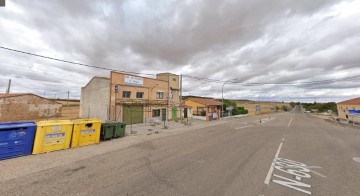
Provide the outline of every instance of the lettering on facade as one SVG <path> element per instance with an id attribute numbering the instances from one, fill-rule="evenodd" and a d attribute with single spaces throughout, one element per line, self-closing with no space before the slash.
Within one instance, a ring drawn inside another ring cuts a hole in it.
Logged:
<path id="1" fill-rule="evenodd" d="M 125 75 L 124 77 L 124 81 L 125 85 L 140 86 L 144 86 L 144 79 L 141 77 L 132 76 L 128 75 Z"/>

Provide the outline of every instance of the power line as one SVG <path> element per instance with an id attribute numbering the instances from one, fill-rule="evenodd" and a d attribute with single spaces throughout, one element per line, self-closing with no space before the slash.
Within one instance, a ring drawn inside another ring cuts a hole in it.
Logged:
<path id="1" fill-rule="evenodd" d="M 182 75 L 185 77 L 191 78 L 193 79 L 206 81 L 208 82 L 221 83 L 236 84 L 246 86 L 252 86 L 271 85 L 306 85 L 317 84 L 330 83 L 334 82 L 351 80 L 353 79 L 360 78 L 360 75 L 358 75 L 346 77 L 334 79 L 322 80 L 314 81 L 300 82 L 296 82 L 278 83 L 246 83 L 233 81 L 229 80 L 227 81 L 214 79 L 204 78 L 187 75 Z"/>
<path id="2" fill-rule="evenodd" d="M 297 82 L 275 83 L 247 83 L 239 82 L 228 80 L 229 81 L 220 80 L 216 79 L 204 78 L 188 75 L 182 75 L 185 77 L 194 79 L 198 80 L 202 80 L 207 82 L 224 83 L 226 82 L 230 84 L 236 84 L 246 86 L 251 86 L 272 85 L 307 85 L 316 84 L 329 83 L 341 81 L 352 80 L 350 79 L 360 78 L 360 75 L 358 75 L 347 77 L 328 80 L 309 81 L 307 82 Z M 78 65 L 92 68 L 105 70 L 110 71 L 115 71 L 125 73 L 135 74 L 146 75 L 156 75 L 154 74 L 146 73 L 130 72 L 121 70 L 117 70 L 103 67 L 80 63 L 75 62 L 56 58 L 32 53 L 14 49 L 6 47 L 0 46 L 1 49 L 8 50 L 14 52 L 25 54 L 38 57 L 57 61 L 62 62 Z"/>
<path id="3" fill-rule="evenodd" d="M 41 55 L 36 54 L 19 50 L 14 49 L 6 47 L 0 46 L 0 48 L 6 50 L 19 53 L 25 54 L 38 57 L 52 60 L 62 62 L 69 63 L 71 64 L 83 66 L 92 68 L 105 70 L 110 71 L 114 71 L 126 73 L 137 74 L 150 75 L 154 75 L 156 74 L 141 73 L 133 72 L 129 72 L 121 70 L 112 69 L 104 67 L 97 66 L 81 63 L 79 63 L 71 61 L 60 59 L 52 57 Z"/>
<path id="4" fill-rule="evenodd" d="M 35 94 L 39 94 L 39 91 L 30 89 L 31 88 L 26 87 L 23 85 L 17 82 L 14 81 L 12 82 L 16 84 L 25 90 L 31 93 L 34 93 L 35 91 Z"/>

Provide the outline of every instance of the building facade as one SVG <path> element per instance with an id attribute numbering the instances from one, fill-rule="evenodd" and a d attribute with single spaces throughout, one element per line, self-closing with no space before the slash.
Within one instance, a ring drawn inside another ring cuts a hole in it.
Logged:
<path id="1" fill-rule="evenodd" d="M 340 119 L 345 120 L 349 122 L 353 122 L 359 124 L 360 124 L 360 97 L 358 98 L 352 99 L 337 103 L 338 115 Z"/>
<path id="2" fill-rule="evenodd" d="M 28 93 L 20 93 L 18 94 L 0 94 L 0 121 L 12 121 L 31 120 L 44 119 L 49 118 L 60 117 L 62 110 L 62 104 L 39 96 L 34 94 Z"/>
<path id="3" fill-rule="evenodd" d="M 106 122 L 109 118 L 109 110 L 110 88 L 110 79 L 105 77 L 93 77 L 90 81 L 86 86 L 81 88 L 80 110 L 79 114 L 81 118 L 98 118 L 102 120 L 102 122 Z"/>
<path id="4" fill-rule="evenodd" d="M 180 85 L 179 76 L 171 73 L 161 73 L 156 75 L 156 78 L 150 78 L 116 72 L 112 70 L 110 78 L 110 120 L 123 122 L 129 124 L 167 120 L 174 120 L 180 117 L 180 112 L 179 107 L 180 103 L 179 97 Z"/>
<path id="5" fill-rule="evenodd" d="M 185 105 L 192 108 L 193 114 L 193 118 L 206 120 L 208 121 L 221 119 L 220 118 L 221 107 L 222 103 L 214 99 L 210 98 L 189 98 L 185 100 L 184 101 L 184 105 Z"/>

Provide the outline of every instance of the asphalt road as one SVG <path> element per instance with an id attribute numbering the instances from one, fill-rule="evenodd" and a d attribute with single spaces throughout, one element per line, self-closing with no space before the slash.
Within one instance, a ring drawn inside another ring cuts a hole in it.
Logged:
<path id="1" fill-rule="evenodd" d="M 360 157 L 360 130 L 356 129 L 337 126 L 320 119 L 308 116 L 299 112 L 272 115 L 270 119 L 263 119 L 260 125 L 258 118 L 234 119 L 225 124 L 209 127 L 156 139 L 84 160 L 2 182 L 0 186 L 0 195 L 172 195 L 257 195 L 360 195 L 360 162 L 356 162 L 356 157 Z"/>

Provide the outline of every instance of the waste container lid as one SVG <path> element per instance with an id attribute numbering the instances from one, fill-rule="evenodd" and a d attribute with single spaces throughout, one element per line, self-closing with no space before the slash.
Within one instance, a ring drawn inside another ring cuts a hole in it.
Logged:
<path id="1" fill-rule="evenodd" d="M 0 122 L 0 129 L 18 128 L 25 127 L 31 127 L 35 126 L 35 122 L 29 121 L 21 121 L 19 122 Z"/>
<path id="2" fill-rule="evenodd" d="M 49 126 L 64 125 L 72 124 L 74 123 L 70 120 L 51 120 L 47 121 L 41 121 L 37 122 L 37 125 L 40 126 Z"/>
<path id="3" fill-rule="evenodd" d="M 73 120 L 73 123 L 76 124 L 91 123 L 101 123 L 101 120 L 96 118 L 92 118 L 90 119 L 79 119 Z"/>

